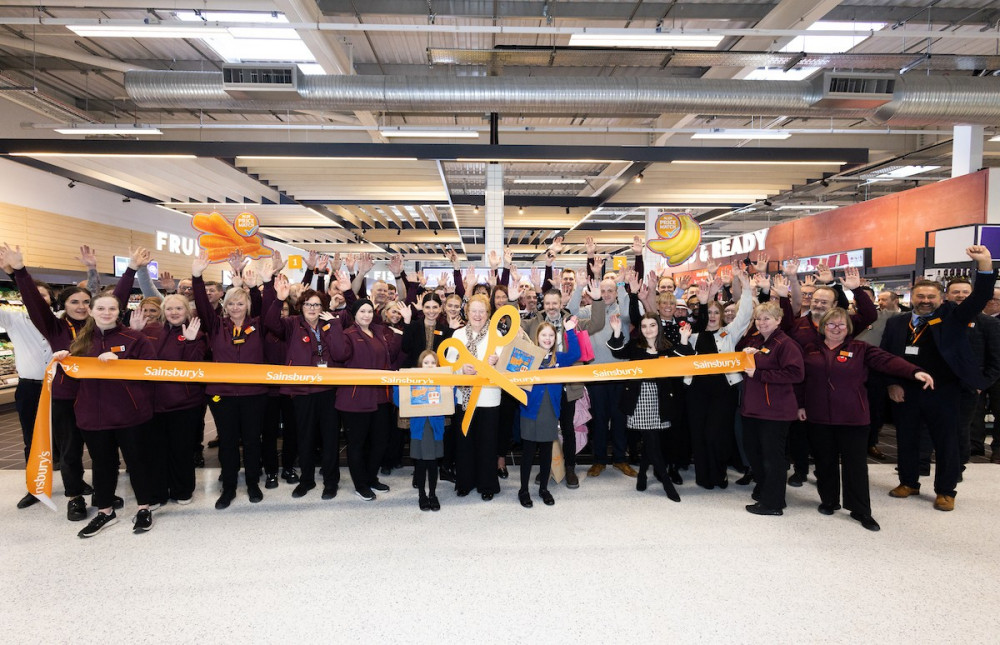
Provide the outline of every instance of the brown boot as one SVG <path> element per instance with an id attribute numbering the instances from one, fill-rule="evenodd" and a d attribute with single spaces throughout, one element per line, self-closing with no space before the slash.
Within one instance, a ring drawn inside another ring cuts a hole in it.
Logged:
<path id="1" fill-rule="evenodd" d="M 614 467 L 625 475 L 629 477 L 637 477 L 637 471 L 632 468 L 627 462 L 619 462 L 613 464 Z"/>
<path id="2" fill-rule="evenodd" d="M 915 495 L 919 495 L 919 488 L 913 488 L 903 484 L 900 484 L 889 492 L 889 495 L 896 498 L 904 498 Z"/>
<path id="3" fill-rule="evenodd" d="M 590 468 L 587 473 L 587 477 L 596 477 L 600 475 L 604 471 L 606 467 L 604 464 L 594 463 Z"/>
<path id="4" fill-rule="evenodd" d="M 941 511 L 952 511 L 955 507 L 955 497 L 944 495 L 937 495 L 936 500 L 934 504 L 934 508 Z"/>

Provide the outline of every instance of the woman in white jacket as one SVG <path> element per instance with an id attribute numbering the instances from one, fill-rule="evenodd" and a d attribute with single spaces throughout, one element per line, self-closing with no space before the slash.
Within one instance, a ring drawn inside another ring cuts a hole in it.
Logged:
<path id="1" fill-rule="evenodd" d="M 738 373 L 686 377 L 684 381 L 688 387 L 685 396 L 689 426 L 691 432 L 696 484 L 707 489 L 728 487 L 727 467 L 737 448 L 734 424 L 739 398 L 739 386 L 742 376 Z M 754 309 L 753 294 L 747 274 L 742 271 L 734 271 L 734 277 L 740 281 L 742 292 L 736 315 L 730 324 L 723 326 L 724 304 L 719 302 L 708 302 L 709 291 L 703 287 L 699 293 L 702 304 L 707 306 L 707 314 L 704 320 L 704 329 L 691 335 L 688 341 L 697 354 L 726 353 L 734 352 L 737 344 L 749 327 Z"/>

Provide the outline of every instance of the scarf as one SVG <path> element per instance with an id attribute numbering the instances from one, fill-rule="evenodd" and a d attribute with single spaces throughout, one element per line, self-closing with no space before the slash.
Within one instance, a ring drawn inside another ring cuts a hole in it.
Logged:
<path id="1" fill-rule="evenodd" d="M 487 324 L 478 332 L 472 332 L 471 327 L 467 327 L 468 338 L 466 342 L 466 347 L 473 356 L 477 356 L 477 348 L 480 343 L 486 336 L 489 332 L 489 325 Z M 464 386 L 459 388 L 462 409 L 466 410 L 471 396 L 472 388 Z"/>

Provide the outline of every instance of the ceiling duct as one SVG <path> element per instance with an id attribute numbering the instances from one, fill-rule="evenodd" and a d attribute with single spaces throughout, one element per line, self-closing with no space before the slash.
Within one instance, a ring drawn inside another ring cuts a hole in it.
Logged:
<path id="1" fill-rule="evenodd" d="M 563 115 L 572 114 L 648 116 L 671 113 L 747 116 L 789 116 L 863 118 L 895 125 L 997 124 L 1000 120 L 1000 78 L 895 76 L 890 101 L 879 107 L 851 107 L 815 106 L 824 98 L 821 89 L 809 81 L 761 81 L 711 79 L 473 77 L 441 78 L 390 76 L 299 76 L 296 98 L 236 100 L 225 91 L 222 72 L 136 71 L 125 73 L 126 92 L 138 107 L 253 110 L 304 110 L 367 111 L 389 113 L 501 113 Z"/>

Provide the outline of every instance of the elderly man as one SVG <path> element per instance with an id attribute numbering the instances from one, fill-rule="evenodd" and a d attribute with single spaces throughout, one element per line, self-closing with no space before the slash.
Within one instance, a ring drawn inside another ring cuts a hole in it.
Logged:
<path id="1" fill-rule="evenodd" d="M 996 277 L 989 250 L 982 246 L 970 246 L 965 253 L 976 262 L 978 272 L 970 295 L 960 303 L 945 300 L 941 284 L 919 279 L 911 290 L 912 313 L 895 316 L 887 322 L 882 341 L 882 348 L 915 364 L 934 376 L 934 390 L 921 390 L 921 386 L 890 379 L 889 396 L 893 404 L 893 417 L 896 422 L 899 451 L 899 485 L 889 493 L 893 497 L 906 498 L 920 493 L 919 473 L 920 425 L 926 422 L 936 454 L 934 489 L 936 496 L 934 508 L 944 511 L 953 511 L 961 464 L 959 453 L 959 413 L 962 387 L 980 391 L 988 385 L 972 354 L 969 338 L 969 325 L 974 322 L 992 296 Z"/>

